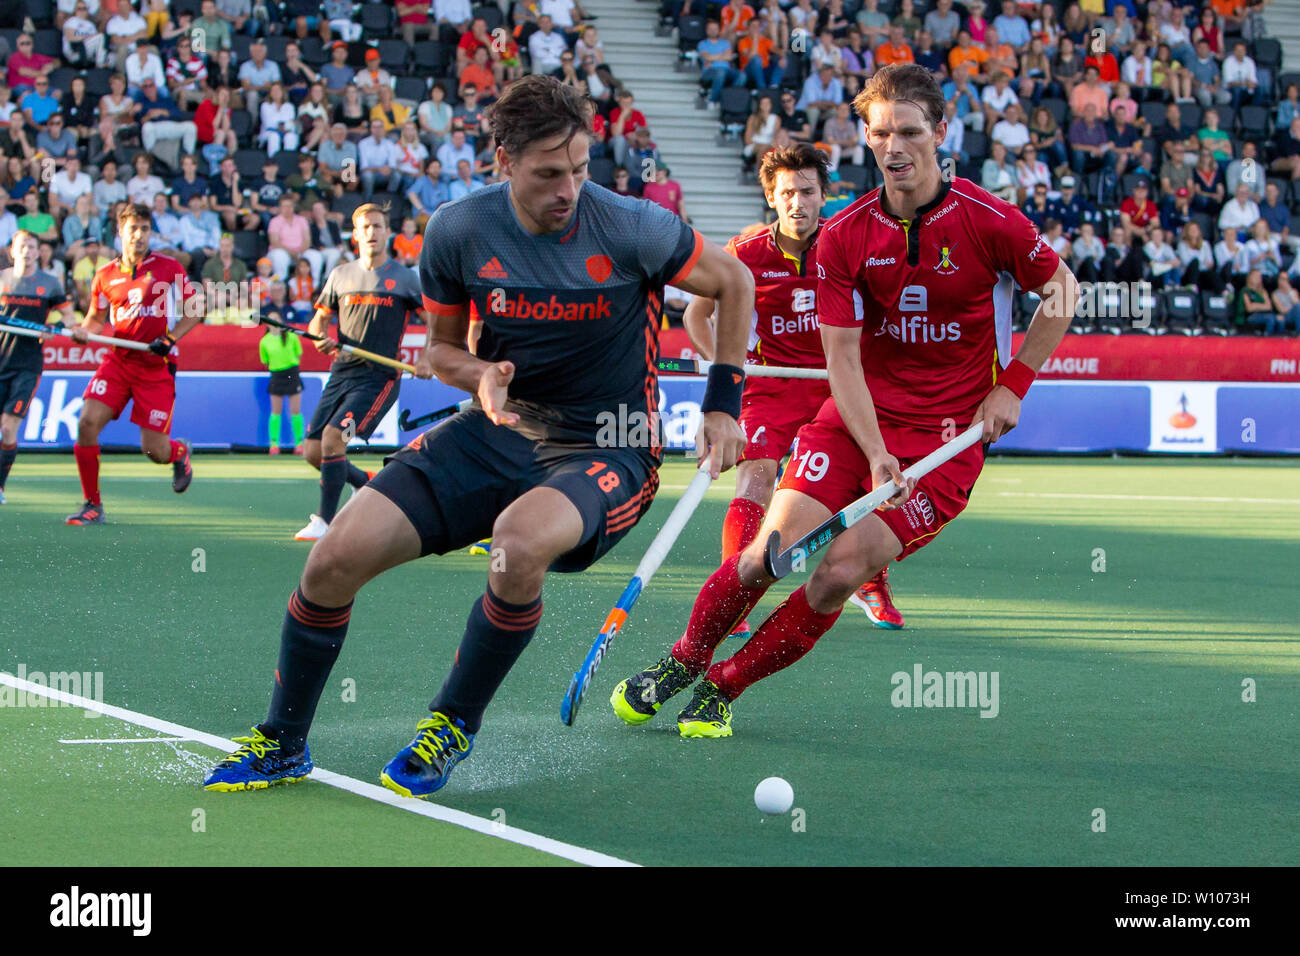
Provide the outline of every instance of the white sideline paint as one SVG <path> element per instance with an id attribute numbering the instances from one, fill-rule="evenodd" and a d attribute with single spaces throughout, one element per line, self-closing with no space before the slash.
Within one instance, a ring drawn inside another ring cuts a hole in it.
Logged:
<path id="1" fill-rule="evenodd" d="M 1300 499 L 1258 498 L 1219 496 L 1183 496 L 1161 495 L 1107 494 L 1079 493 L 1046 493 L 1005 491 L 995 493 L 1000 497 L 1023 497 L 1063 499 L 1119 500 L 1187 502 L 1229 504 L 1283 504 L 1300 505 Z"/>
<path id="2" fill-rule="evenodd" d="M 568 860 L 590 866 L 639 866 L 635 863 L 569 844 L 457 810 L 411 798 L 404 798 L 382 787 L 316 767 L 311 774 L 310 779 L 395 808 L 452 824 L 480 833 L 532 848 Z M 149 715 L 129 710 L 20 679 L 0 670 L 0 682 L 14 688 L 94 711 L 117 719 L 208 746 L 224 753 L 237 749 L 233 741 Z"/>

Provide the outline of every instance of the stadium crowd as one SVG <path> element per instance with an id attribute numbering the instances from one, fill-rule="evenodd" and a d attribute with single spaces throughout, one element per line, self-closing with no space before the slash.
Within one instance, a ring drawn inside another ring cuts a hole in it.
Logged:
<path id="1" fill-rule="evenodd" d="M 78 317 L 87 307 L 91 277 L 122 248 L 113 226 L 119 204 L 140 201 L 154 209 L 153 247 L 178 259 L 209 291 L 208 323 L 245 320 L 258 307 L 291 322 L 306 322 L 329 269 L 352 257 L 351 212 L 363 202 L 376 201 L 390 209 L 393 257 L 414 270 L 423 242 L 423 228 L 434 208 L 499 179 L 488 113 L 505 86 L 528 72 L 547 72 L 586 92 L 594 107 L 593 178 L 617 191 L 655 201 L 686 217 L 681 186 L 671 179 L 633 96 L 612 74 L 596 27 L 576 0 L 556 0 L 471 7 L 469 0 L 352 3 L 347 0 L 38 0 L 0 4 L 0 187 L 9 198 L 0 217 L 0 247 L 6 249 L 16 229 L 29 229 L 40 239 L 40 267 L 58 276 L 75 294 Z M 239 302 L 216 298 L 214 287 L 233 284 L 248 292 Z"/>
<path id="2" fill-rule="evenodd" d="M 951 171 L 1020 206 L 1085 283 L 1151 283 L 1152 301 L 1162 320 L 1145 331 L 1300 332 L 1300 309 L 1294 283 L 1300 271 L 1300 73 L 1282 73 L 1280 43 L 1267 37 L 1261 10 L 1270 0 L 1212 0 L 1206 5 L 1124 0 L 1030 3 L 1007 0 L 813 0 L 709 3 L 698 0 L 663 0 L 660 13 L 679 28 L 683 55 L 701 68 L 701 92 L 725 126 L 743 138 L 743 161 L 748 169 L 769 149 L 799 141 L 816 143 L 829 154 L 840 183 L 827 215 L 880 182 L 861 122 L 848 105 L 877 66 L 905 61 L 924 65 L 942 77 L 950 125 L 940 153 Z M 1124 322 L 1106 322 L 1084 309 L 1076 329 L 1121 332 Z M 1019 312 L 1027 319 L 1034 304 L 1025 300 Z"/>

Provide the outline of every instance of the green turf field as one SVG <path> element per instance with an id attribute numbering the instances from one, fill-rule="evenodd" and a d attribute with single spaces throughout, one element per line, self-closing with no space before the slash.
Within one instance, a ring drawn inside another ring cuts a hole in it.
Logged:
<path id="1" fill-rule="evenodd" d="M 687 462 L 668 464 L 655 508 L 609 558 L 584 574 L 550 579 L 537 638 L 494 702 L 472 757 L 458 769 L 438 804 L 641 864 L 1294 864 L 1300 857 L 1300 644 L 1295 625 L 1300 517 L 1300 467 L 1275 461 L 1019 460 L 991 461 L 965 516 L 890 574 L 907 629 L 876 631 L 854 607 L 803 661 L 754 688 L 736 703 L 732 740 L 682 742 L 668 712 L 642 728 L 624 728 L 605 703 L 614 683 L 658 658 L 681 631 L 697 588 L 714 568 L 730 477 L 712 490 L 604 662 L 574 729 L 559 723 L 559 700 L 601 621 L 691 473 Z M 177 498 L 166 470 L 126 455 L 105 459 L 103 486 L 108 527 L 63 527 L 80 498 L 71 456 L 19 456 L 0 515 L 1 671 L 102 671 L 104 702 L 227 738 L 265 716 L 281 618 L 309 548 L 290 539 L 316 505 L 316 480 L 300 460 L 199 455 L 192 490 Z M 198 785 L 214 751 L 200 743 L 61 744 L 60 740 L 159 736 L 155 731 L 69 708 L 0 708 L 0 832 L 7 862 L 100 864 L 425 863 L 530 864 L 565 860 L 313 782 L 256 794 L 207 794 Z M 311 739 L 316 766 L 369 783 L 405 742 L 445 673 L 470 604 L 483 588 L 487 560 L 462 553 L 394 570 L 362 592 Z M 998 673 L 998 716 L 983 720 L 975 709 L 893 707 L 891 674 L 924 670 Z M 790 780 L 801 815 L 763 818 L 751 802 L 755 783 L 773 774 Z M 1096 808 L 1105 811 L 1106 832 L 1092 831 Z M 194 810 L 204 810 L 205 832 L 193 832 Z M 1256 701 L 1242 701 L 1245 680 L 1254 681 Z"/>

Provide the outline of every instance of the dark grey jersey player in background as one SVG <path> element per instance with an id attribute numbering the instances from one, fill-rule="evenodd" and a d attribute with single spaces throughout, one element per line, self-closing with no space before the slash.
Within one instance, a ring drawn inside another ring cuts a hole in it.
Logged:
<path id="1" fill-rule="evenodd" d="M 16 456 L 18 430 L 29 409 L 43 370 L 43 340 L 0 331 L 0 504 L 5 503 L 4 488 Z M 59 280 L 38 268 L 38 240 L 31 232 L 20 230 L 14 234 L 10 250 L 14 266 L 0 273 L 0 323 L 9 318 L 44 325 L 51 310 L 61 310 L 64 325 L 71 325 L 73 314 L 72 307 Z"/>
<path id="2" fill-rule="evenodd" d="M 584 96 L 549 76 L 531 75 L 512 83 L 491 111 L 498 161 L 509 180 L 439 207 L 427 225 L 420 269 L 425 307 L 434 315 L 434 331 L 418 365 L 475 396 L 477 406 L 421 434 L 356 494 L 313 550 L 284 620 L 278 670 L 268 718 L 206 778 L 210 790 L 251 789 L 305 777 L 312 767 L 305 741 L 319 697 L 343 643 L 354 596 L 367 581 L 388 569 L 421 556 L 458 550 L 490 534 L 505 562 L 493 562 L 485 592 L 474 604 L 448 674 L 411 742 L 382 770 L 381 781 L 404 796 L 427 796 L 445 784 L 454 766 L 470 752 L 486 707 L 539 626 L 546 570 L 579 571 L 593 564 L 636 524 L 655 494 L 660 456 L 658 428 L 611 448 L 596 444 L 597 418 L 603 413 L 657 412 L 657 337 L 662 289 L 666 283 L 718 300 L 717 358 L 705 396 L 696 447 L 714 475 L 733 466 L 745 443 L 738 419 L 747 331 L 755 301 L 750 271 L 660 206 L 621 197 L 587 181 L 590 111 Z M 484 326 L 475 356 L 465 348 L 471 304 Z M 416 621 L 434 639 L 446 622 Z"/>
<path id="3" fill-rule="evenodd" d="M 345 483 L 360 489 L 372 476 L 346 460 L 346 448 L 353 437 L 368 439 L 398 397 L 400 371 L 339 351 L 340 342 L 390 357 L 396 357 L 409 317 L 421 308 L 420 288 L 410 270 L 388 257 L 386 251 L 389 232 L 387 212 L 374 204 L 364 204 L 352 213 L 353 233 L 360 259 L 338 265 L 329 275 L 316 301 L 316 311 L 308 330 L 317 335 L 328 335 L 331 320 L 338 318 L 338 337 L 316 342 L 319 351 L 335 355 L 330 375 L 306 433 L 303 452 L 308 462 L 320 471 L 320 509 L 294 539 L 315 541 L 323 535 L 336 514 Z"/>

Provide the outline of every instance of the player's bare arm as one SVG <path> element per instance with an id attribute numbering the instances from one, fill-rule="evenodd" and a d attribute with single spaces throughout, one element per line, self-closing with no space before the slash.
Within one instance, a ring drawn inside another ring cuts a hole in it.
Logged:
<path id="1" fill-rule="evenodd" d="M 508 386 L 514 375 L 514 364 L 508 361 L 493 363 L 483 361 L 469 352 L 467 341 L 469 323 L 467 307 L 462 307 L 456 314 L 435 316 L 423 359 L 427 359 L 435 376 L 444 383 L 475 395 L 486 414 L 494 424 L 512 425 L 518 423 L 518 415 L 504 410 L 508 397 Z"/>
<path id="2" fill-rule="evenodd" d="M 92 296 L 92 301 L 86 313 L 80 326 L 72 330 L 71 337 L 74 341 L 84 344 L 89 342 L 89 334 L 98 334 L 103 330 L 105 323 L 104 311 L 99 309 Z"/>
<path id="3" fill-rule="evenodd" d="M 313 335 L 322 337 L 314 340 L 316 349 L 320 352 L 328 355 L 338 351 L 339 344 L 336 340 L 328 336 L 328 330 L 335 313 L 326 309 L 318 308 L 308 326 L 308 332 Z"/>
<path id="4" fill-rule="evenodd" d="M 715 301 L 710 297 L 694 296 L 688 304 L 683 317 L 683 325 L 693 347 L 705 360 L 712 361 L 714 357 L 715 345 L 715 337 L 713 315 L 716 305 Z"/>
<path id="5" fill-rule="evenodd" d="M 753 276 L 745 265 L 719 247 L 706 241 L 699 259 L 689 274 L 676 284 L 688 292 L 716 300 L 716 345 L 714 361 L 720 364 L 743 367 L 749 322 L 753 312 L 755 295 Z M 696 442 L 697 456 L 710 459 L 710 473 L 715 477 L 734 466 L 744 448 L 745 436 L 735 417 L 724 411 L 709 411 L 704 414 Z"/>
<path id="6" fill-rule="evenodd" d="M 420 309 L 417 314 L 428 330 L 426 336 L 426 346 L 415 364 L 415 377 L 424 379 L 433 378 L 435 374 L 431 358 L 429 356 L 429 346 L 432 341 L 432 332 L 434 321 L 432 314 L 426 310 Z"/>
<path id="7" fill-rule="evenodd" d="M 1079 296 L 1078 281 L 1063 260 L 1053 276 L 1036 291 L 1041 299 L 1015 359 L 1035 372 L 1042 367 L 1063 338 L 1074 318 Z M 982 439 L 985 443 L 997 441 L 1017 426 L 1022 400 L 1008 387 L 1000 384 L 995 386 L 978 408 L 972 422 L 984 421 L 985 427 Z"/>
<path id="8" fill-rule="evenodd" d="M 866 383 L 861 362 L 861 327 L 842 327 L 822 325 L 820 330 L 826 358 L 831 391 L 843 422 L 870 464 L 874 488 L 893 480 L 901 491 L 882 506 L 885 511 L 900 506 L 911 496 L 915 482 L 904 480 L 898 461 L 885 447 L 869 388 Z"/>

